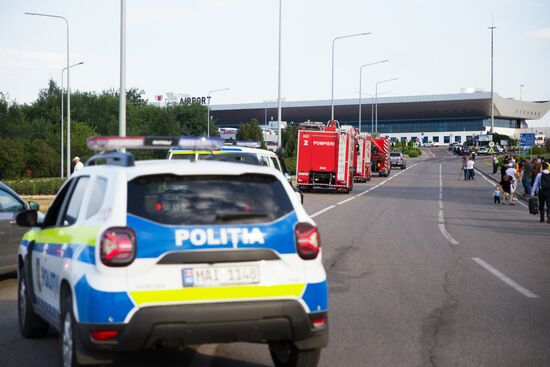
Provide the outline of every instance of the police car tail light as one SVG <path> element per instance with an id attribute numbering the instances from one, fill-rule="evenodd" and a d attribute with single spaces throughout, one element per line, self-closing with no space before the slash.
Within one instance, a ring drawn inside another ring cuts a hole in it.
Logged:
<path id="1" fill-rule="evenodd" d="M 327 323 L 327 318 L 325 317 L 317 317 L 319 318 L 315 318 L 311 319 L 312 325 L 314 329 L 318 329 L 324 327 Z"/>
<path id="2" fill-rule="evenodd" d="M 114 339 L 118 336 L 119 332 L 118 330 L 98 330 L 96 331 L 92 331 L 91 330 L 90 335 L 93 341 L 102 342 L 106 341 L 110 341 Z"/>
<path id="3" fill-rule="evenodd" d="M 126 266 L 134 261 L 136 254 L 136 237 L 134 232 L 131 228 L 123 227 L 112 227 L 103 232 L 100 243 L 100 254 L 101 262 L 105 265 L 114 267 L 121 266 Z"/>
<path id="4" fill-rule="evenodd" d="M 318 230 L 318 228 L 308 223 L 298 223 L 295 228 L 295 232 L 297 248 L 298 253 L 301 258 L 307 260 L 316 258 L 319 252 L 321 245 L 320 236 Z"/>

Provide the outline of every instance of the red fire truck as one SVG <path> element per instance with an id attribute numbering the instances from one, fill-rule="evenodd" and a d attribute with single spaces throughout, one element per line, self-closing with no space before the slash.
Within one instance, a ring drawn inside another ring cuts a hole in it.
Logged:
<path id="1" fill-rule="evenodd" d="M 356 153 L 354 156 L 354 178 L 356 182 L 365 182 L 371 180 L 371 141 L 372 139 L 370 135 L 366 133 L 358 133 L 355 140 L 356 144 Z"/>
<path id="2" fill-rule="evenodd" d="M 340 126 L 337 121 L 333 120 L 328 122 L 326 126 L 317 122 L 308 122 L 300 124 L 298 132 L 297 163 L 297 184 L 299 189 L 305 191 L 318 187 L 333 188 L 340 192 L 349 193 L 353 186 L 353 180 L 355 145 L 355 129 L 350 126 Z"/>
<path id="3" fill-rule="evenodd" d="M 388 138 L 382 137 L 372 138 L 372 156 L 371 158 L 372 162 L 371 167 L 373 172 L 378 172 L 379 176 L 383 176 L 386 177 L 390 175 L 391 171 L 390 148 L 390 142 Z"/>

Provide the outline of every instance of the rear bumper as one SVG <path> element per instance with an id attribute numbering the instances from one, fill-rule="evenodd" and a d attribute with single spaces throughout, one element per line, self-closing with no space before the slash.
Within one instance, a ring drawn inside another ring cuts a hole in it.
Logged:
<path id="1" fill-rule="evenodd" d="M 77 329 L 84 348 L 89 351 L 101 352 L 120 351 L 129 351 L 159 347 L 175 348 L 185 345 L 211 343 L 242 342 L 271 342 L 292 340 L 299 349 L 321 348 L 328 344 L 328 323 L 320 328 L 313 328 L 311 319 L 328 316 L 325 312 L 307 314 L 299 302 L 290 300 L 273 301 L 241 302 L 163 306 L 148 307 L 138 310 L 129 323 L 124 325 L 94 324 L 78 324 Z M 98 342 L 91 339 L 90 332 L 97 330 L 120 330 L 119 335 L 114 341 Z"/>

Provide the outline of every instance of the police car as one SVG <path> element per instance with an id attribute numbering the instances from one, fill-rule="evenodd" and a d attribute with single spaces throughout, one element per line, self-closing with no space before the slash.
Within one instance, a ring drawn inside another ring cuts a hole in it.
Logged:
<path id="1" fill-rule="evenodd" d="M 23 211 L 15 218 L 18 224 L 30 228 L 21 241 L 18 254 L 18 308 L 20 332 L 26 337 L 42 337 L 50 327 L 59 331 L 61 357 L 64 367 L 106 363 L 113 360 L 115 352 L 164 347 L 173 348 L 193 344 L 235 342 L 239 341 L 268 343 L 275 366 L 317 366 L 321 349 L 328 344 L 328 296 L 326 276 L 321 259 L 321 244 L 318 229 L 301 205 L 296 194 L 280 172 L 268 167 L 212 161 L 135 161 L 130 153 L 112 152 L 93 156 L 83 169 L 72 176 L 59 191 L 43 221 L 38 221 L 36 209 Z M 189 149 L 215 150 L 220 148 L 220 141 L 202 139 L 129 137 L 95 137 L 88 140 L 90 149 L 106 151 L 122 148 L 168 147 L 177 145 Z"/>

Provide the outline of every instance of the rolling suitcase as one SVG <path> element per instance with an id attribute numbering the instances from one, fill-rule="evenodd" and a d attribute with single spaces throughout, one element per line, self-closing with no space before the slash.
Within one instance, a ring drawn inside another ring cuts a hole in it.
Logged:
<path id="1" fill-rule="evenodd" d="M 538 200 L 539 199 L 535 197 L 531 197 L 528 199 L 529 213 L 535 215 L 539 214 Z"/>

